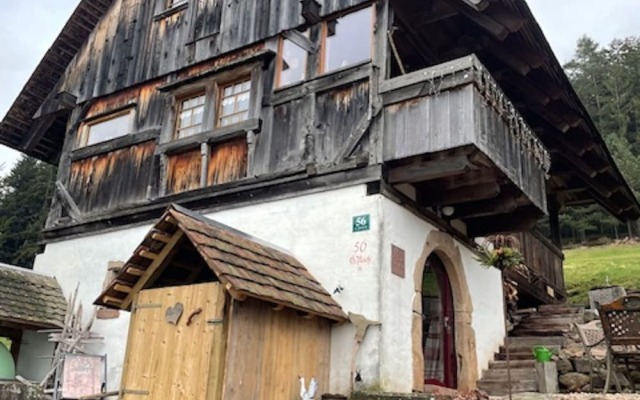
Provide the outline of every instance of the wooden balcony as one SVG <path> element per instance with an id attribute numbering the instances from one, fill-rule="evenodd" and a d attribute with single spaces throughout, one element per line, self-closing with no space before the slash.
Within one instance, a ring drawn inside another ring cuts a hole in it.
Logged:
<path id="1" fill-rule="evenodd" d="M 563 267 L 564 254 L 539 232 L 535 231 L 514 234 L 520 242 L 522 255 L 524 259 L 523 268 L 505 271 L 505 278 L 517 283 L 520 299 L 525 306 L 536 305 L 542 303 L 554 303 L 563 302 L 566 297 Z"/>
<path id="2" fill-rule="evenodd" d="M 447 207 L 446 217 L 463 222 L 468 235 L 472 237 L 507 231 L 527 231 L 547 211 L 546 204 L 545 178 L 550 166 L 549 156 L 547 151 L 491 76 L 474 55 L 381 82 L 380 86 L 383 99 L 384 131 L 383 155 L 387 167 L 389 183 L 410 196 L 421 206 L 440 211 Z"/>

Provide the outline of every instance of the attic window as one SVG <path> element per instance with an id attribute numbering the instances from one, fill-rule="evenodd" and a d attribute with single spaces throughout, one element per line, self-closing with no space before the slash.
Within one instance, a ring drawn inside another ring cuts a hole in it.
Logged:
<path id="1" fill-rule="evenodd" d="M 88 122 L 85 126 L 85 131 L 81 138 L 79 146 L 88 146 L 120 137 L 128 134 L 132 131 L 133 115 L 133 109 L 129 109 L 125 111 L 105 116 L 94 121 Z"/>
<path id="2" fill-rule="evenodd" d="M 357 11 L 353 12 L 342 17 L 328 21 L 323 24 L 323 63 L 322 72 L 328 72 L 366 61 L 371 59 L 372 51 L 373 25 L 373 7 L 368 7 Z"/>

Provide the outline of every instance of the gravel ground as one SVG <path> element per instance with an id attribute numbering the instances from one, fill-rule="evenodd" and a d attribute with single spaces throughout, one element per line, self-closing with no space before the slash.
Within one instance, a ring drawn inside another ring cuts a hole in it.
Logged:
<path id="1" fill-rule="evenodd" d="M 537 394 L 513 394 L 513 400 L 640 400 L 640 393 L 630 394 L 606 394 L 608 395 L 593 393 L 583 393 L 561 394 L 548 395 L 535 393 Z M 508 400 L 508 396 L 503 397 L 492 397 L 491 400 Z"/>

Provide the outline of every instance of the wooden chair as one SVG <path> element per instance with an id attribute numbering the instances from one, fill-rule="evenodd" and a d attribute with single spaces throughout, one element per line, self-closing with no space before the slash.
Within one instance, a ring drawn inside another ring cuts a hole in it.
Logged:
<path id="1" fill-rule="evenodd" d="M 640 295 L 627 295 L 609 304 L 599 305 L 599 312 L 608 349 L 607 360 L 607 377 L 604 392 L 608 391 L 612 376 L 615 376 L 616 367 L 620 364 L 625 365 L 626 376 L 630 383 L 633 391 L 635 391 L 634 383 L 630 375 L 629 364 L 640 364 Z"/>

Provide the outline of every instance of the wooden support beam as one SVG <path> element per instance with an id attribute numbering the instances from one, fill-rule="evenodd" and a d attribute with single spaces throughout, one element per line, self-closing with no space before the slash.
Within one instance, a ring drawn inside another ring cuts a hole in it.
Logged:
<path id="1" fill-rule="evenodd" d="M 58 179 L 55 184 L 56 188 L 56 194 L 61 201 L 63 206 L 66 210 L 68 214 L 74 221 L 81 222 L 84 220 L 82 213 L 70 194 L 66 189 L 63 183 Z"/>
<path id="2" fill-rule="evenodd" d="M 247 299 L 247 295 L 236 290 L 234 286 L 230 283 L 225 283 L 225 288 L 232 298 L 238 301 L 244 301 Z"/>
<path id="3" fill-rule="evenodd" d="M 171 238 L 171 236 L 164 232 L 156 231 L 158 232 L 153 232 L 151 236 L 152 239 L 158 241 L 165 243 L 165 244 L 170 242 Z"/>
<path id="4" fill-rule="evenodd" d="M 113 289 L 118 292 L 125 293 L 127 294 L 131 292 L 132 288 L 129 286 L 123 285 L 125 284 L 116 283 L 115 285 L 114 283 Z"/>
<path id="5" fill-rule="evenodd" d="M 59 115 L 56 114 L 48 114 L 34 121 L 21 144 L 20 147 L 23 151 L 28 152 L 33 151 L 42 138 L 53 124 Z"/>
<path id="6" fill-rule="evenodd" d="M 126 268 L 126 273 L 133 276 L 140 276 L 144 275 L 145 270 L 141 268 L 132 266 L 130 266 Z"/>
<path id="7" fill-rule="evenodd" d="M 144 258 L 152 260 L 155 260 L 158 256 L 158 254 L 154 253 L 147 249 L 142 248 L 138 250 L 137 255 Z"/>
<path id="8" fill-rule="evenodd" d="M 117 306 L 121 306 L 123 302 L 123 299 L 116 298 L 111 296 L 103 296 L 102 301 L 105 303 L 112 304 Z"/>
<path id="9" fill-rule="evenodd" d="M 159 274 L 163 271 L 171 257 L 170 256 L 172 252 L 184 235 L 183 230 L 178 230 L 172 237 L 171 241 L 165 245 L 161 251 L 153 260 L 133 287 L 131 292 L 130 292 L 122 303 L 121 308 L 124 309 L 128 309 L 132 304 L 134 296 L 148 284 L 155 280 Z"/>
<path id="10" fill-rule="evenodd" d="M 500 184 L 503 178 L 499 178 L 497 173 L 495 170 L 488 168 L 481 168 L 483 169 L 474 170 L 461 174 L 446 177 L 435 180 L 429 182 L 429 185 L 433 185 L 433 186 L 443 190 L 452 190 L 464 187 L 497 182 Z"/>
<path id="11" fill-rule="evenodd" d="M 501 41 L 505 40 L 510 34 L 509 30 L 492 18 L 484 14 L 476 7 L 468 2 L 471 0 L 449 0 L 448 3 L 451 7 L 466 17 L 493 37 L 498 40 Z"/>
<path id="12" fill-rule="evenodd" d="M 511 232 L 521 232 L 531 230 L 539 219 L 545 214 L 535 206 L 522 207 L 508 214 L 495 215 L 465 220 L 467 227 L 469 237 L 480 237 L 498 233 Z"/>
<path id="13" fill-rule="evenodd" d="M 462 204 L 455 207 L 452 219 L 462 219 L 475 218 L 500 214 L 507 214 L 516 210 L 523 201 L 518 199 L 523 195 L 514 189 L 503 189 L 498 197 L 491 199 Z"/>
<path id="14" fill-rule="evenodd" d="M 458 189 L 442 191 L 431 185 L 426 185 L 420 188 L 418 192 L 418 203 L 424 206 L 439 206 L 454 205 L 495 198 L 499 195 L 501 189 L 499 183 L 491 183 L 464 187 Z"/>
<path id="15" fill-rule="evenodd" d="M 475 168 L 471 163 L 469 159 L 466 155 L 460 155 L 451 157 L 443 157 L 433 160 L 420 162 L 403 166 L 393 167 L 389 170 L 388 178 L 388 182 L 392 184 L 411 183 L 422 182 L 466 173 Z"/>

